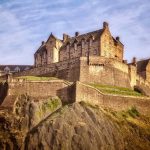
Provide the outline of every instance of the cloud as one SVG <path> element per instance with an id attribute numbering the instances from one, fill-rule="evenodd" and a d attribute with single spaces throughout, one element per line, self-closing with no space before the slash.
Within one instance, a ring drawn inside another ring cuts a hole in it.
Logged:
<path id="1" fill-rule="evenodd" d="M 149 29 L 150 23 L 149 18 L 150 4 L 149 0 L 130 0 L 126 1 L 118 0 L 76 0 L 53 0 L 49 1 L 39 0 L 28 0 L 24 1 L 16 0 L 8 0 L 0 2 L 0 40 L 1 45 L 0 56 L 1 56 L 0 63 L 3 64 L 11 64 L 15 63 L 20 64 L 33 64 L 33 55 L 36 50 L 40 45 L 42 41 L 47 39 L 51 32 L 60 38 L 62 38 L 62 33 L 67 33 L 73 36 L 75 31 L 78 31 L 82 33 L 102 28 L 102 22 L 106 20 L 109 22 L 111 31 L 114 36 L 120 35 L 122 40 L 125 46 L 125 55 L 126 59 L 130 60 L 133 56 L 137 56 L 138 58 L 150 56 L 150 42 L 149 37 L 150 27 Z"/>

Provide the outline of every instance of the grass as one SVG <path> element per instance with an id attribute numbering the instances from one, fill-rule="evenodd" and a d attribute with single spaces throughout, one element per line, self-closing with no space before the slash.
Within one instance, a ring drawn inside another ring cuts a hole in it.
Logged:
<path id="1" fill-rule="evenodd" d="M 24 79 L 28 81 L 44 81 L 55 80 L 59 78 L 51 77 L 45 77 L 31 76 L 19 76 L 21 77 L 17 77 L 17 79 Z"/>
<path id="2" fill-rule="evenodd" d="M 98 89 L 102 92 L 108 94 L 122 95 L 131 96 L 145 96 L 141 93 L 128 88 L 114 86 L 106 85 L 95 84 L 93 83 L 94 84 L 89 84 L 89 85 L 94 87 Z"/>

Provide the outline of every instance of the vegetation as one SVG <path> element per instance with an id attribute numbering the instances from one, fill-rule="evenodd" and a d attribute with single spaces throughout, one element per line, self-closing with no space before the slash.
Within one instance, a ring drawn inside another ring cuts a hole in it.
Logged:
<path id="1" fill-rule="evenodd" d="M 137 91 L 132 90 L 132 89 L 121 87 L 106 85 L 96 84 L 92 83 L 94 84 L 88 84 L 100 90 L 101 92 L 109 94 L 121 95 L 134 96 L 145 96 L 143 94 Z"/>
<path id="2" fill-rule="evenodd" d="M 44 81 L 55 80 L 59 78 L 51 77 L 45 77 L 31 76 L 21 76 L 16 78 L 20 79 L 24 79 L 28 81 Z"/>
<path id="3" fill-rule="evenodd" d="M 47 111 L 45 110 L 48 110 L 52 112 L 60 105 L 60 100 L 58 99 L 50 99 L 42 105 L 42 111 L 45 112 Z"/>

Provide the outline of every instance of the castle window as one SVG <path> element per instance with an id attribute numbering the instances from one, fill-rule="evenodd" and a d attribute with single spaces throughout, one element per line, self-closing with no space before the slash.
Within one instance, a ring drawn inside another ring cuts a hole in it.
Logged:
<path id="1" fill-rule="evenodd" d="M 77 43 L 74 43 L 74 50 L 77 50 Z"/>
<path id="2" fill-rule="evenodd" d="M 97 55 L 97 49 L 95 49 L 93 53 L 95 55 Z"/>
<path id="3" fill-rule="evenodd" d="M 89 45 L 91 48 L 92 44 L 92 39 L 90 39 L 89 43 L 90 41 Z"/>
<path id="4" fill-rule="evenodd" d="M 85 45 L 85 41 L 82 40 L 82 47 L 83 49 Z"/>
<path id="5" fill-rule="evenodd" d="M 67 45 L 67 52 L 69 52 L 69 45 Z"/>

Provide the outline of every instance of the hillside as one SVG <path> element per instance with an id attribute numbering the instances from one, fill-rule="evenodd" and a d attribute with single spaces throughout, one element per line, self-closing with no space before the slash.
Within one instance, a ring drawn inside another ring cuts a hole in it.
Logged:
<path id="1" fill-rule="evenodd" d="M 29 132 L 25 128 L 25 124 L 17 122 L 12 125 L 14 115 L 10 116 L 5 112 L 5 115 L 3 114 L 0 115 L 1 124 L 0 137 L 0 145 L 1 149 L 21 149 L 30 150 L 34 149 L 39 150 L 48 150 L 46 149 L 55 150 L 117 150 L 148 150 L 150 147 L 150 118 L 147 116 L 142 116 L 135 108 L 131 108 L 126 111 L 116 112 L 112 110 L 103 108 L 82 102 L 62 106 L 58 109 L 49 115 L 45 116 L 45 119 L 41 118 L 41 120 L 36 126 L 30 127 Z M 38 119 L 33 117 L 32 122 Z M 32 111 L 32 113 L 37 113 L 37 111 Z M 24 104 L 23 102 L 23 106 L 27 108 Z M 52 107 L 47 108 L 51 109 Z"/>

